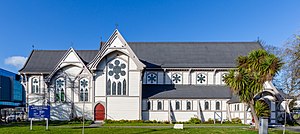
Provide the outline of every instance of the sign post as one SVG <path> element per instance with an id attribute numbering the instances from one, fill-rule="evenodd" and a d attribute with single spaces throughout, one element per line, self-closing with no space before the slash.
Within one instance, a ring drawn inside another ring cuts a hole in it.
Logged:
<path id="1" fill-rule="evenodd" d="M 31 105 L 30 107 L 29 105 L 29 110 L 30 126 L 30 130 L 32 130 L 32 120 L 35 119 L 42 119 L 40 118 L 46 119 L 46 130 L 48 130 L 48 121 L 50 118 L 50 106 L 39 106 Z"/>

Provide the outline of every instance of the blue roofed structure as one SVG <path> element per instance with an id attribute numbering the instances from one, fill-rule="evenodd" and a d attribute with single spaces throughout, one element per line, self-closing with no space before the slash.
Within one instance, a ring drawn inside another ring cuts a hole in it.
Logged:
<path id="1" fill-rule="evenodd" d="M 25 106 L 25 95 L 24 88 L 20 81 L 20 77 L 19 75 L 8 71 L 3 69 L 0 69 L 0 108 L 8 108 L 21 107 Z"/>

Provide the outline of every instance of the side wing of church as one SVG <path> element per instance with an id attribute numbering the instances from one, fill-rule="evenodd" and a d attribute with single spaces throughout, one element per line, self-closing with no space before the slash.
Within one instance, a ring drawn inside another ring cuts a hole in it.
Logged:
<path id="1" fill-rule="evenodd" d="M 127 42 L 116 29 L 106 43 L 98 50 L 75 50 L 71 48 L 68 50 L 33 50 L 24 66 L 19 72 L 23 77 L 23 85 L 25 86 L 27 105 L 51 105 L 51 120 L 69 120 L 75 117 L 82 117 L 83 107 L 86 118 L 96 121 L 102 121 L 106 119 L 119 120 L 123 119 L 128 120 L 186 121 L 193 117 L 198 118 L 204 121 L 211 119 L 220 121 L 229 120 L 233 118 L 240 118 L 243 123 L 250 123 L 252 119 L 248 106 L 242 103 L 238 99 L 223 82 L 223 78 L 230 69 L 234 69 L 236 65 L 234 60 L 241 55 L 247 55 L 250 51 L 263 48 L 258 42 Z M 271 83 L 266 83 L 265 89 L 268 89 L 270 102 L 269 103 L 271 111 L 271 123 L 277 123 L 277 118 L 280 113 L 282 98 L 275 95 L 277 91 Z"/>

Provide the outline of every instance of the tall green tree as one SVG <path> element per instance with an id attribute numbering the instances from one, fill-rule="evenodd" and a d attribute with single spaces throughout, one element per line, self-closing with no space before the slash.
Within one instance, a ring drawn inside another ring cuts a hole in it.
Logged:
<path id="1" fill-rule="evenodd" d="M 264 50 L 260 49 L 259 50 L 255 50 L 251 52 L 246 56 L 242 56 L 238 57 L 237 62 L 237 69 L 231 70 L 230 70 L 228 75 L 225 78 L 225 83 L 230 87 L 233 92 L 234 93 L 239 96 L 241 102 L 245 103 L 250 106 L 252 116 L 253 116 L 255 123 L 255 128 L 258 129 L 258 117 L 255 111 L 255 96 L 262 91 L 263 91 L 263 84 L 267 81 L 271 81 L 272 79 L 275 75 L 280 69 L 283 64 L 280 59 Z"/>

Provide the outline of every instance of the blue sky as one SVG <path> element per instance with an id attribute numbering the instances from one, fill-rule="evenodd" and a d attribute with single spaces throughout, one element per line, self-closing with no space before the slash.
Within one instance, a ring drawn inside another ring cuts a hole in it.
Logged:
<path id="1" fill-rule="evenodd" d="M 300 27 L 300 1 L 248 0 L 226 0 L 222 1 L 212 0 L 199 0 L 195 1 L 181 0 L 129 0 L 115 1 L 111 0 L 103 1 L 98 0 L 94 1 L 66 0 L 0 0 L 0 67 L 15 72 L 19 69 L 32 50 L 32 44 L 37 49 L 67 49 L 71 46 L 76 49 L 98 49 L 100 40 L 106 41 L 115 28 L 117 22 L 119 30 L 127 41 L 198 41 L 202 42 L 213 41 L 255 41 L 258 37 L 268 44 L 278 46 L 282 46 L 291 37 L 295 34 L 299 33 Z"/>

